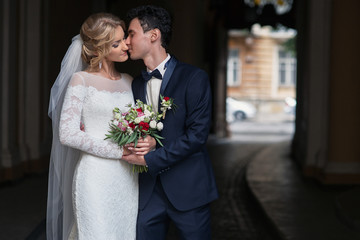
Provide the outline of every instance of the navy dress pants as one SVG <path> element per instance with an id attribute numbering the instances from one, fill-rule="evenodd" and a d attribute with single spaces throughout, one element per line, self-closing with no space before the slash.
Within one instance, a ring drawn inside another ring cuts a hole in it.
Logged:
<path id="1" fill-rule="evenodd" d="M 168 230 L 170 221 L 173 221 L 178 231 L 180 239 L 185 240 L 211 240 L 210 213 L 210 209 L 209 204 L 187 211 L 180 211 L 174 208 L 174 207 L 169 201 L 158 178 L 156 182 L 155 188 L 149 201 L 143 210 L 139 210 L 137 224 L 137 240 L 165 240 Z"/>

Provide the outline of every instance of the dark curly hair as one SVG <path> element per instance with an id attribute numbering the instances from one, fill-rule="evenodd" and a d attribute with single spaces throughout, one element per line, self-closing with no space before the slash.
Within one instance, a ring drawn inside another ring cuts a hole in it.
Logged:
<path id="1" fill-rule="evenodd" d="M 161 34 L 161 44 L 166 50 L 170 42 L 172 34 L 172 24 L 171 17 L 167 10 L 163 8 L 151 5 L 145 5 L 134 8 L 129 11 L 127 15 L 127 19 L 129 22 L 135 18 L 138 18 L 144 32 L 144 33 L 148 31 L 156 28 L 160 30 Z"/>

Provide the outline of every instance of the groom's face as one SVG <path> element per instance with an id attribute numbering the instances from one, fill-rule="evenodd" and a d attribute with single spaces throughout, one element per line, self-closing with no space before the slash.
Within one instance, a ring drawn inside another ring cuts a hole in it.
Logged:
<path id="1" fill-rule="evenodd" d="M 128 30 L 128 36 L 126 40 L 126 43 L 129 49 L 128 51 L 130 55 L 130 58 L 134 60 L 140 59 L 144 59 L 149 53 L 151 49 L 151 42 L 150 35 L 149 31 L 145 33 L 144 32 L 140 24 L 139 20 L 135 17 L 130 23 Z"/>

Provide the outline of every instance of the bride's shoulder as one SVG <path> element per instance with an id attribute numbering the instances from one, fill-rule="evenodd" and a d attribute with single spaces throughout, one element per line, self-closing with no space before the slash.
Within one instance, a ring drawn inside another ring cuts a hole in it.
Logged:
<path id="1" fill-rule="evenodd" d="M 87 80 L 88 74 L 87 76 L 88 72 L 84 71 L 77 71 L 79 72 L 75 72 L 73 75 L 73 78 L 82 79 L 80 80 L 85 81 L 86 78 Z"/>
<path id="2" fill-rule="evenodd" d="M 84 70 L 86 71 L 81 71 L 74 73 L 73 78 L 77 78 L 79 82 L 80 81 L 80 79 L 84 86 L 90 86 L 95 84 L 96 85 L 97 83 L 102 77 L 91 72 Z"/>
<path id="3" fill-rule="evenodd" d="M 71 78 L 70 85 L 72 86 L 81 85 L 85 85 L 85 81 L 84 76 L 82 73 L 83 72 L 77 72 L 73 73 L 73 74 Z"/>
<path id="4" fill-rule="evenodd" d="M 123 79 L 124 77 L 125 80 L 129 80 L 132 81 L 133 79 L 133 78 L 130 74 L 126 73 L 121 73 Z"/>
<path id="5" fill-rule="evenodd" d="M 133 79 L 133 78 L 130 74 L 126 73 L 121 73 L 122 79 L 127 82 L 131 84 Z"/>

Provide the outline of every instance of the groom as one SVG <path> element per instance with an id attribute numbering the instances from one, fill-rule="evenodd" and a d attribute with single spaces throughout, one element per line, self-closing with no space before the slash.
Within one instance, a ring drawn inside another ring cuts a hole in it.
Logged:
<path id="1" fill-rule="evenodd" d="M 182 239 L 193 239 L 202 240 L 211 239 L 209 203 L 218 197 L 212 166 L 206 150 L 206 143 L 209 131 L 211 119 L 211 93 L 207 74 L 203 70 L 179 61 L 175 57 L 168 54 L 166 50 L 170 40 L 172 31 L 170 15 L 165 9 L 153 6 L 141 6 L 129 11 L 128 16 L 130 22 L 126 42 L 132 60 L 142 59 L 148 70 L 133 80 L 132 87 L 134 98 L 153 105 L 159 112 L 161 107 L 160 95 L 171 98 L 177 106 L 176 111 L 168 110 L 165 117 L 162 121 L 164 128 L 159 134 L 164 138 L 162 142 L 164 147 L 157 145 L 157 149 L 143 156 L 134 154 L 123 157 L 128 163 L 148 166 L 148 172 L 139 174 L 139 209 L 137 227 L 137 239 L 158 240 L 165 239 L 170 220 L 175 224 Z"/>

